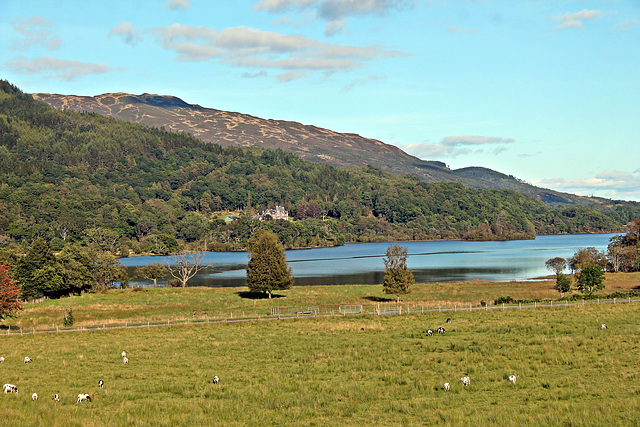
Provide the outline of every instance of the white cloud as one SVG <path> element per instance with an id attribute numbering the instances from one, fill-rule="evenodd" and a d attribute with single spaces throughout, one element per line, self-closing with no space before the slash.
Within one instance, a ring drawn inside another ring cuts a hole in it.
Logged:
<path id="1" fill-rule="evenodd" d="M 305 77 L 308 73 L 305 71 L 288 71 L 277 76 L 278 81 L 282 83 L 288 82 L 301 78 Z"/>
<path id="2" fill-rule="evenodd" d="M 490 149 L 496 155 L 507 150 L 505 145 L 514 143 L 516 140 L 509 138 L 465 135 L 463 136 L 452 136 L 443 138 L 439 144 L 425 143 L 407 144 L 405 151 L 420 158 L 431 160 L 445 158 L 452 158 L 482 152 L 486 149 Z"/>
<path id="3" fill-rule="evenodd" d="M 511 138 L 493 137 L 474 136 L 470 135 L 466 135 L 462 136 L 454 136 L 446 137 L 442 139 L 442 145 L 451 147 L 465 145 L 472 145 L 479 146 L 477 145 L 496 144 L 510 144 L 515 142 L 515 140 Z"/>
<path id="4" fill-rule="evenodd" d="M 565 192 L 587 196 L 594 195 L 608 198 L 640 201 L 640 169 L 633 172 L 623 172 L 617 171 L 607 172 L 603 172 L 593 177 L 584 179 L 568 179 L 553 177 L 546 177 L 532 180 L 533 185 L 554 189 Z"/>
<path id="5" fill-rule="evenodd" d="M 132 24 L 128 22 L 122 22 L 111 29 L 108 34 L 109 37 L 116 35 L 122 37 L 125 43 L 135 46 L 136 45 L 143 40 L 140 31 L 133 28 Z"/>
<path id="6" fill-rule="evenodd" d="M 399 10 L 414 5 L 419 0 L 261 0 L 253 5 L 253 11 L 263 11 L 271 13 L 280 13 L 292 11 L 297 12 L 302 12 L 310 9 L 317 19 L 328 21 L 325 34 L 329 36 L 337 33 L 343 30 L 346 26 L 345 18 L 350 16 L 367 15 L 376 15 L 383 16 L 390 12 Z"/>
<path id="7" fill-rule="evenodd" d="M 42 56 L 35 58 L 29 58 L 22 56 L 11 61 L 7 61 L 5 65 L 20 73 L 33 74 L 41 74 L 48 78 L 52 78 L 64 81 L 71 81 L 88 75 L 97 74 L 102 74 L 114 70 L 110 67 L 100 63 L 94 64 L 77 61 L 68 60 L 64 60 L 47 56 Z"/>
<path id="8" fill-rule="evenodd" d="M 197 27 L 175 24 L 168 27 L 157 28 L 150 31 L 165 49 L 177 53 L 177 61 L 198 61 L 217 60 L 230 66 L 260 69 L 279 69 L 285 71 L 297 70 L 330 72 L 351 70 L 363 66 L 365 62 L 380 58 L 387 58 L 409 56 L 406 53 L 394 50 L 388 50 L 375 46 L 354 46 L 333 44 L 317 41 L 300 34 L 283 34 L 246 27 L 232 27 L 218 31 L 205 27 Z M 290 81 L 288 74 L 283 77 L 278 77 L 279 81 Z M 296 79 L 304 74 L 296 74 Z"/>
<path id="9" fill-rule="evenodd" d="M 55 24 L 40 16 L 33 16 L 28 19 L 14 19 L 11 24 L 15 31 L 20 34 L 22 38 L 13 42 L 8 48 L 12 50 L 25 50 L 33 46 L 38 46 L 43 47 L 48 50 L 55 50 L 59 48 L 62 43 L 60 39 L 51 35 L 51 30 Z"/>
<path id="10" fill-rule="evenodd" d="M 350 91 L 352 90 L 357 86 L 364 84 L 368 82 L 373 82 L 383 80 L 387 78 L 386 76 L 366 76 L 368 77 L 356 79 L 350 83 L 346 85 L 341 89 L 341 93 L 345 93 Z"/>
<path id="11" fill-rule="evenodd" d="M 185 10 L 189 8 L 190 6 L 190 0 L 167 0 L 164 6 L 165 9 L 172 10 Z"/>
<path id="12" fill-rule="evenodd" d="M 640 28 L 640 20 L 636 19 L 629 19 L 631 20 L 624 21 L 617 24 L 613 27 L 614 29 L 619 30 L 625 30 L 636 29 Z"/>
<path id="13" fill-rule="evenodd" d="M 603 11 L 593 10 L 586 10 L 586 9 L 579 12 L 571 13 L 566 13 L 561 15 L 557 15 L 551 18 L 555 21 L 560 22 L 555 28 L 559 30 L 575 28 L 580 30 L 584 29 L 583 21 L 598 19 L 604 15 Z"/>
<path id="14" fill-rule="evenodd" d="M 472 28 L 468 29 L 464 29 L 456 26 L 450 26 L 449 28 L 448 26 L 448 31 L 453 33 L 470 34 L 477 34 L 481 33 L 481 31 L 477 29 Z"/>

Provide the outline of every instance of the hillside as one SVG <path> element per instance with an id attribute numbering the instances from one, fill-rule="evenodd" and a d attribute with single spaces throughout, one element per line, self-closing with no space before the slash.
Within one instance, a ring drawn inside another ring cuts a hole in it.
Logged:
<path id="1" fill-rule="evenodd" d="M 264 119 L 244 114 L 217 110 L 187 103 L 177 97 L 146 94 L 134 95 L 123 93 L 112 93 L 93 96 L 83 96 L 37 93 L 33 97 L 61 110 L 95 113 L 124 120 L 191 134 L 205 142 L 219 144 L 223 146 L 255 146 L 265 148 L 280 148 L 309 161 L 326 163 L 339 168 L 373 166 L 392 173 L 401 175 L 412 174 L 427 182 L 458 182 L 470 188 L 499 189 L 514 190 L 538 199 L 551 206 L 565 206 L 572 205 L 595 206 L 610 203 L 604 199 L 583 197 L 536 187 L 504 174 L 484 168 L 465 168 L 451 171 L 444 163 L 436 161 L 425 161 L 410 155 L 392 145 L 350 133 L 340 133 L 317 127 L 289 121 Z"/>
<path id="2" fill-rule="evenodd" d="M 339 169 L 325 164 L 305 161 L 280 149 L 223 146 L 203 142 L 186 133 L 177 133 L 89 113 L 57 110 L 32 98 L 7 82 L 0 81 L 0 243 L 28 243 L 41 236 L 57 251 L 70 242 L 96 245 L 109 252 L 174 252 L 185 245 L 213 250 L 236 250 L 245 248 L 247 240 L 258 227 L 275 231 L 286 248 L 328 246 L 351 242 L 444 239 L 490 239 L 495 240 L 531 238 L 538 234 L 604 232 L 622 231 L 625 223 L 640 215 L 640 206 L 617 206 L 600 212 L 584 207 L 551 208 L 540 201 L 510 190 L 469 189 L 458 183 L 427 183 L 415 177 L 394 175 L 373 167 Z M 250 219 L 254 215 L 277 205 L 283 205 L 295 221 L 261 221 Z M 228 223 L 222 220 L 231 212 L 240 219 Z"/>

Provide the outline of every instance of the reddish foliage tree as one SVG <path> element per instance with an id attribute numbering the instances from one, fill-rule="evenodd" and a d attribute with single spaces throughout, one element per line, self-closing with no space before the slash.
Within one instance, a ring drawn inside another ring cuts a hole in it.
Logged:
<path id="1" fill-rule="evenodd" d="M 22 307 L 21 295 L 20 290 L 10 271 L 9 266 L 2 264 L 0 266 L 0 319 L 14 316 Z"/>

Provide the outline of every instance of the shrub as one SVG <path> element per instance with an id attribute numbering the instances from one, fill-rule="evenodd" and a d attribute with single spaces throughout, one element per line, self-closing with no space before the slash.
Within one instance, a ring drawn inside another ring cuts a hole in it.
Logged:
<path id="1" fill-rule="evenodd" d="M 75 319 L 71 308 L 70 306 L 68 312 L 65 313 L 63 321 L 63 325 L 66 326 L 73 326 Z"/>
<path id="2" fill-rule="evenodd" d="M 500 296 L 496 298 L 494 302 L 494 305 L 504 304 L 513 303 L 514 301 L 512 297 L 510 296 Z"/>

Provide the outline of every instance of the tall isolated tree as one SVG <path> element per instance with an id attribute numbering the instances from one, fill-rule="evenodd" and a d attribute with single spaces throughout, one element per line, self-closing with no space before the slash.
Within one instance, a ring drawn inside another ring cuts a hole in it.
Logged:
<path id="1" fill-rule="evenodd" d="M 250 259 L 247 265 L 246 274 L 247 285 L 252 292 L 267 292 L 270 299 L 272 296 L 272 291 L 289 289 L 293 286 L 294 278 L 286 260 L 283 247 L 278 241 L 277 236 L 273 233 L 259 228 L 248 241 L 248 249 L 250 253 Z"/>
<path id="2" fill-rule="evenodd" d="M 596 264 L 589 264 L 582 267 L 582 268 L 577 279 L 577 288 L 587 295 L 592 295 L 593 292 L 604 288 L 604 282 L 605 280 L 604 273 L 601 266 Z"/>
<path id="3" fill-rule="evenodd" d="M 135 277 L 141 278 L 153 281 L 155 287 L 157 287 L 157 280 L 167 275 L 168 271 L 164 265 L 160 263 L 152 263 L 145 266 L 137 267 L 135 270 Z"/>
<path id="4" fill-rule="evenodd" d="M 561 298 L 563 298 L 565 293 L 571 291 L 571 278 L 563 274 L 563 272 L 566 267 L 567 263 L 566 259 L 559 257 L 548 259 L 545 263 L 546 268 L 550 270 L 555 272 L 556 276 L 556 284 L 555 289 L 561 293 Z"/>
<path id="5" fill-rule="evenodd" d="M 396 295 L 398 303 L 401 295 L 410 293 L 410 286 L 415 284 L 415 280 L 412 271 L 407 266 L 408 248 L 400 246 L 396 244 L 390 244 L 387 249 L 386 254 L 386 258 L 384 258 L 385 270 L 385 274 L 383 284 L 383 289 L 385 294 L 389 294 Z"/>
<path id="6" fill-rule="evenodd" d="M 170 275 L 180 282 L 181 287 L 186 287 L 188 281 L 195 276 L 198 272 L 206 267 L 203 263 L 205 256 L 205 252 L 197 253 L 188 253 L 184 252 L 171 256 L 170 258 L 173 262 L 167 263 L 167 267 Z"/>
<path id="7" fill-rule="evenodd" d="M 4 319 L 9 317 L 13 317 L 18 311 L 22 309 L 22 301 L 19 287 L 18 286 L 12 275 L 9 267 L 5 264 L 0 264 L 0 319 Z"/>

